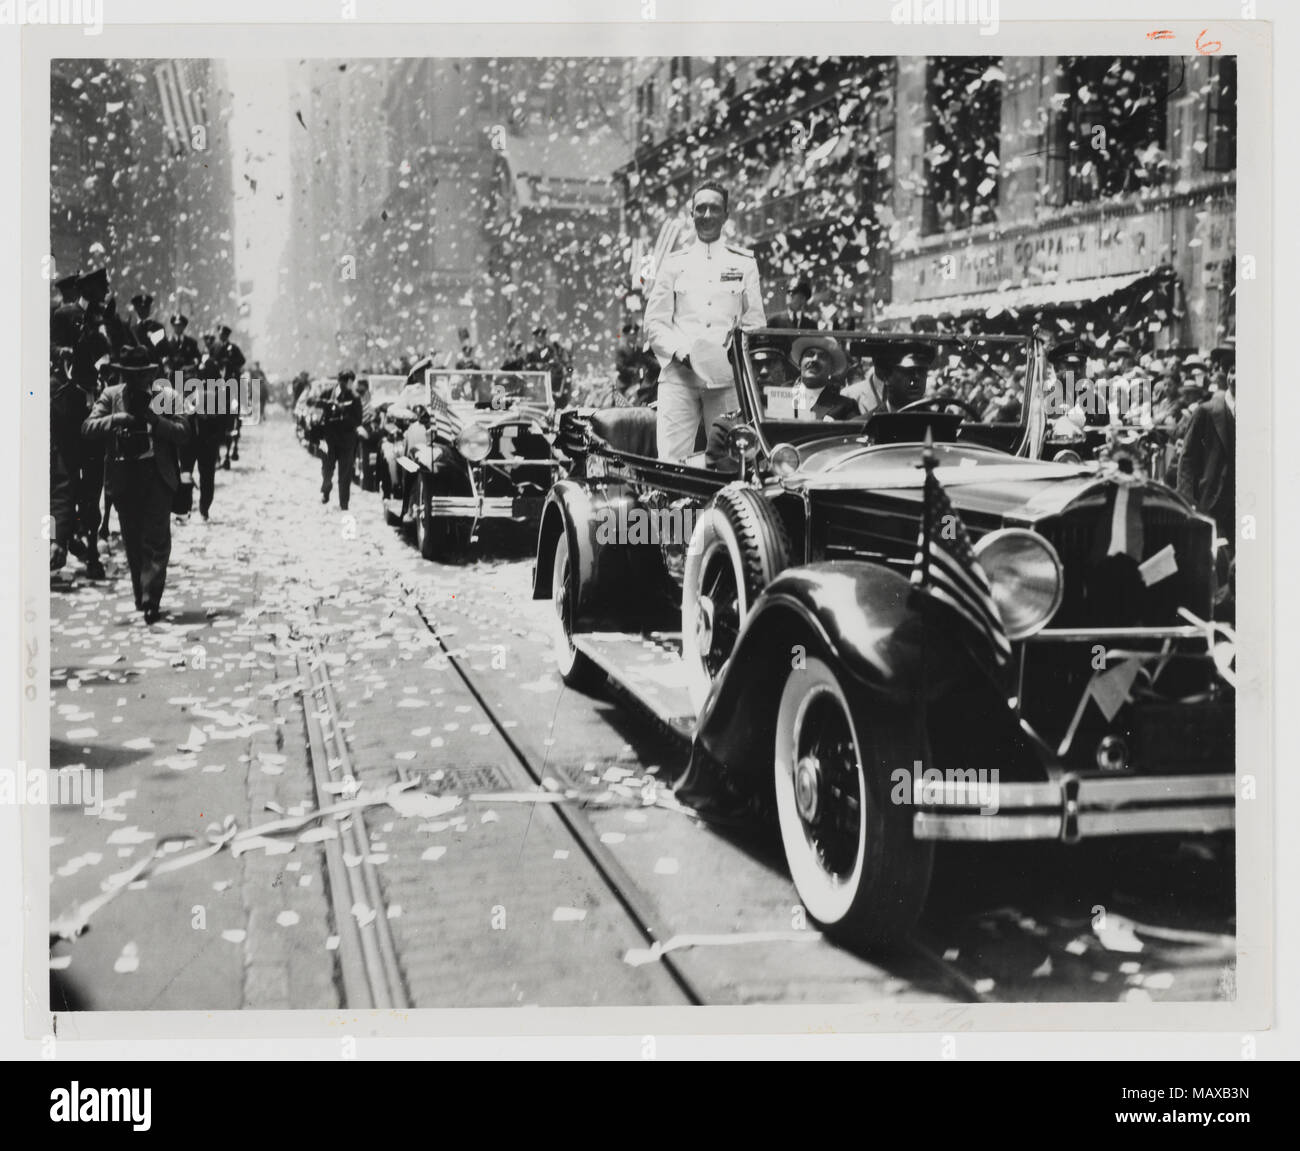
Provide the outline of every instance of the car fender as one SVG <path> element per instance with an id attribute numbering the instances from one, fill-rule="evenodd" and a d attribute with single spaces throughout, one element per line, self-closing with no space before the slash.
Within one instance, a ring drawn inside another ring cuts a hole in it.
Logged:
<path id="1" fill-rule="evenodd" d="M 785 683 L 809 655 L 825 659 L 842 673 L 864 715 L 879 707 L 916 730 L 918 755 L 936 767 L 976 746 L 999 760 L 1013 775 L 1038 775 L 1041 769 L 989 661 L 977 656 L 961 618 L 912 585 L 905 574 L 871 562 L 835 561 L 788 569 L 770 583 L 743 626 L 734 651 L 700 713 L 689 770 L 681 786 L 690 791 L 708 783 L 707 776 L 721 769 L 732 788 L 749 776 L 769 783 L 776 718 Z"/>
<path id="2" fill-rule="evenodd" d="M 606 539 L 608 525 L 626 522 L 627 513 L 638 504 L 636 495 L 629 485 L 606 483 L 593 487 L 568 478 L 555 484 L 547 495 L 541 517 L 533 579 L 533 599 L 550 598 L 553 549 L 561 538 L 567 541 L 575 568 L 573 618 L 575 629 L 592 630 L 606 625 L 617 628 L 635 627 L 657 602 L 650 577 L 654 567 L 644 561 L 646 548 Z"/>

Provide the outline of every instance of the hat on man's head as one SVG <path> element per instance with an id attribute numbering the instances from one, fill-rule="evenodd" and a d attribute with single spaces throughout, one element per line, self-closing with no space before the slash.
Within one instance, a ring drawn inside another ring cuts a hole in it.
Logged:
<path id="1" fill-rule="evenodd" d="M 1057 342 L 1047 353 L 1047 360 L 1054 367 L 1067 369 L 1080 364 L 1086 365 L 1087 361 L 1092 353 L 1093 349 L 1083 341 L 1072 338 Z"/>
<path id="2" fill-rule="evenodd" d="M 836 339 L 824 335 L 810 335 L 797 338 L 792 343 L 790 356 L 796 365 L 800 364 L 806 352 L 812 349 L 821 349 L 831 358 L 832 364 L 831 374 L 835 376 L 843 374 L 847 367 L 847 356 Z"/>
<path id="3" fill-rule="evenodd" d="M 462 343 L 466 343 L 470 340 L 471 336 L 469 329 L 464 327 L 458 327 L 458 338 Z"/>
<path id="4" fill-rule="evenodd" d="M 187 327 L 189 322 L 188 318 L 184 314 L 178 313 L 170 316 L 170 323 L 174 326 L 183 329 Z"/>
<path id="5" fill-rule="evenodd" d="M 343 382 L 346 380 L 355 380 L 356 374 L 352 369 L 343 369 L 338 372 L 337 377 L 338 382 Z"/>
<path id="6" fill-rule="evenodd" d="M 223 339 L 228 339 L 232 332 L 232 328 L 228 325 L 223 323 L 218 326 L 218 335 Z"/>
<path id="7" fill-rule="evenodd" d="M 1235 346 L 1222 346 L 1211 349 L 1210 358 L 1211 365 L 1229 371 L 1235 368 L 1236 351 Z"/>
<path id="8" fill-rule="evenodd" d="M 876 368 L 882 371 L 887 371 L 897 368 L 930 368 L 935 362 L 937 350 L 934 346 L 922 343 L 904 342 L 877 345 L 869 350 L 869 355 Z"/>
<path id="9" fill-rule="evenodd" d="M 135 377 L 142 375 L 155 375 L 160 374 L 159 365 L 151 358 L 146 350 L 137 346 L 129 346 L 122 351 L 118 361 L 108 364 L 109 369 L 121 375 Z"/>
<path id="10" fill-rule="evenodd" d="M 1110 350 L 1112 355 L 1134 355 L 1134 349 L 1128 342 L 1121 338 L 1114 343 Z"/>
<path id="11" fill-rule="evenodd" d="M 1183 370 L 1199 370 L 1204 371 L 1209 369 L 1204 359 L 1198 354 L 1191 354 L 1181 362 Z"/>
<path id="12" fill-rule="evenodd" d="M 59 291 L 64 304 L 76 304 L 81 296 L 78 287 L 79 276 L 74 273 L 62 277 L 54 282 L 54 286 Z"/>
<path id="13" fill-rule="evenodd" d="M 92 302 L 99 303 L 103 302 L 108 295 L 109 287 L 108 278 L 106 269 L 101 267 L 78 277 L 77 289 L 80 296 Z"/>
<path id="14" fill-rule="evenodd" d="M 530 332 L 535 336 L 540 335 L 544 336 L 549 333 L 545 323 L 537 322 Z"/>
<path id="15" fill-rule="evenodd" d="M 153 303 L 153 296 L 147 293 L 141 293 L 131 297 L 131 304 L 138 312 L 145 313 L 151 311 Z"/>
<path id="16" fill-rule="evenodd" d="M 813 293 L 811 284 L 807 279 L 799 277 L 794 277 L 788 283 L 786 291 L 788 295 L 802 294 L 806 299 L 810 299 Z"/>

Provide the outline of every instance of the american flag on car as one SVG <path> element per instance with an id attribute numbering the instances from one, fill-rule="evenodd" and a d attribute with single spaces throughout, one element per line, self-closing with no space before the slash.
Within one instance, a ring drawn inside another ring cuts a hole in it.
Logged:
<path id="1" fill-rule="evenodd" d="M 434 386 L 429 384 L 429 411 L 432 417 L 432 426 L 435 437 L 454 442 L 462 429 L 462 424 L 448 402 L 438 392 Z"/>
<path id="2" fill-rule="evenodd" d="M 932 449 L 927 445 L 925 456 L 924 511 L 911 582 L 964 617 L 988 645 L 999 667 L 1004 667 L 1010 659 L 1011 647 L 994 600 L 988 576 L 976 557 L 965 528 L 935 474 L 935 461 Z"/>

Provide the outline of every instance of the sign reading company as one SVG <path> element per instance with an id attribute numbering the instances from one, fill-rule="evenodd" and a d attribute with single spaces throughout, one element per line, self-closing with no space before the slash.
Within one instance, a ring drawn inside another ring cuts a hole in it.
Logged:
<path id="1" fill-rule="evenodd" d="M 1101 218 L 1052 226 L 1002 238 L 895 258 L 892 299 L 896 303 L 997 290 L 1004 285 L 1038 284 L 1146 271 L 1170 260 L 1173 224 L 1171 211 L 1167 210 Z"/>

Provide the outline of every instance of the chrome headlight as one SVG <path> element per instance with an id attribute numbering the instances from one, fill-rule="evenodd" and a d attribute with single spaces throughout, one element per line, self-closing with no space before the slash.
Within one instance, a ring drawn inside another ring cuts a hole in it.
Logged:
<path id="1" fill-rule="evenodd" d="M 491 445 L 491 436 L 489 430 L 481 424 L 474 423 L 464 427 L 456 439 L 456 445 L 463 457 L 471 462 L 480 462 L 487 456 Z"/>
<path id="2" fill-rule="evenodd" d="M 790 444 L 780 444 L 774 448 L 771 457 L 771 464 L 774 472 L 779 479 L 785 479 L 797 472 L 802 462 L 797 448 Z"/>
<path id="3" fill-rule="evenodd" d="M 1060 607 L 1064 590 L 1064 574 L 1060 559 L 1052 545 L 1037 533 L 1023 529 L 1002 529 L 985 535 L 973 548 L 992 585 L 992 594 L 1008 638 L 1016 640 L 1035 634 L 1048 623 Z"/>

